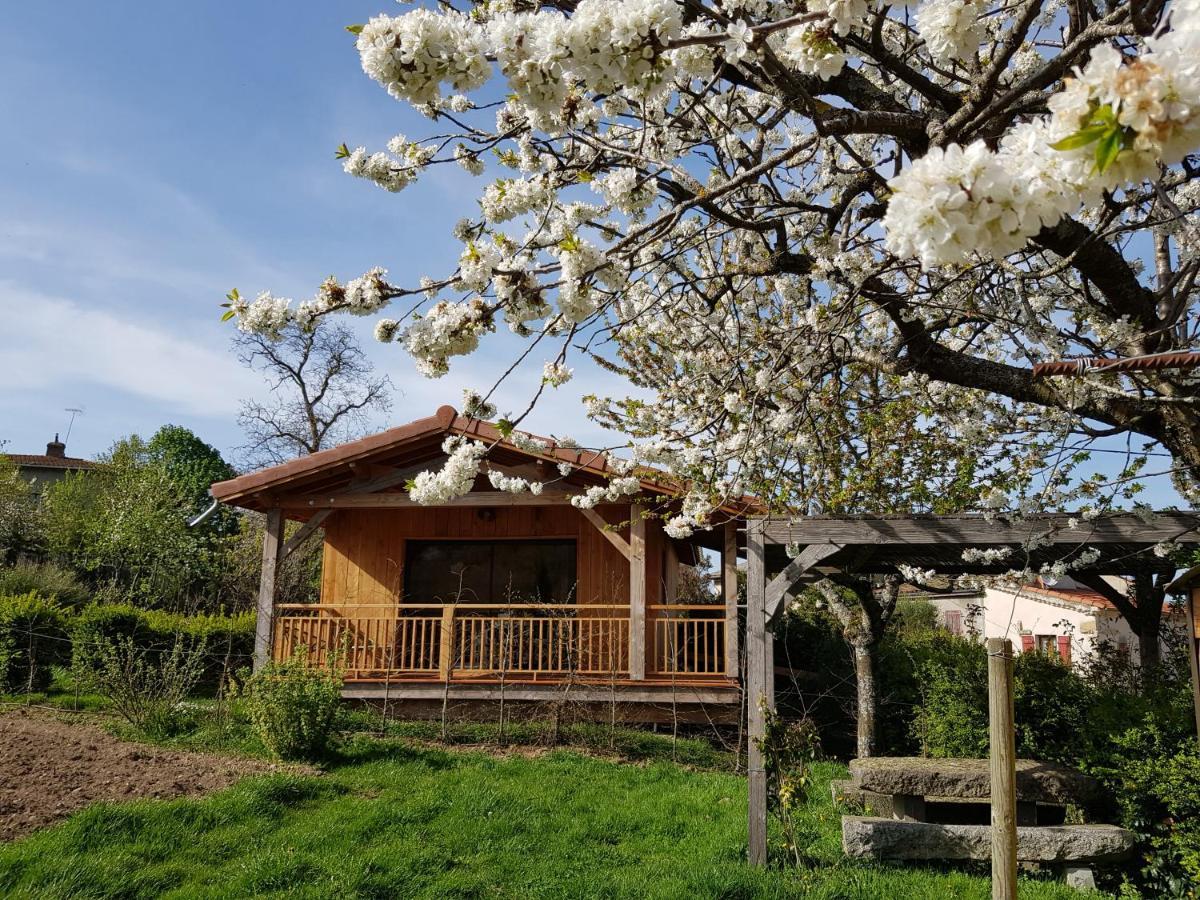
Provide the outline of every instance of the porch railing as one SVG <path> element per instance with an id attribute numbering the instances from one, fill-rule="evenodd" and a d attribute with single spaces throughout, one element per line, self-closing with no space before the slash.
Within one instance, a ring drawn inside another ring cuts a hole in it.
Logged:
<path id="1" fill-rule="evenodd" d="M 554 680 L 569 676 L 624 679 L 629 673 L 630 621 L 627 605 L 547 604 L 450 604 L 360 605 L 346 604 L 279 604 L 274 629 L 274 659 L 285 659 L 304 646 L 310 665 L 325 666 L 337 658 L 350 680 L 397 678 Z M 724 672 L 724 618 L 717 618 L 719 607 L 664 605 L 648 608 L 650 648 L 647 653 L 648 670 L 661 675 L 715 675 Z"/>
<path id="2" fill-rule="evenodd" d="M 654 629 L 654 670 L 662 674 L 723 674 L 725 670 L 726 623 L 723 608 L 712 605 L 685 605 L 674 604 L 649 606 L 648 613 L 652 618 Z"/>

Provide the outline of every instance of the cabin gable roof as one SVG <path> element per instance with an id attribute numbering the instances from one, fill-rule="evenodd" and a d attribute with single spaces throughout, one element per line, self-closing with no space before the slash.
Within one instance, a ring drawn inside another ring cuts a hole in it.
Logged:
<path id="1" fill-rule="evenodd" d="M 461 435 L 489 445 L 488 462 L 500 468 L 539 465 L 545 469 L 545 478 L 560 478 L 554 468 L 561 462 L 573 467 L 565 480 L 576 485 L 601 484 L 617 472 L 606 454 L 598 451 L 565 447 L 549 439 L 527 435 L 540 446 L 519 446 L 491 423 L 460 415 L 453 407 L 445 405 L 433 415 L 394 428 L 265 469 L 211 485 L 212 496 L 223 503 L 255 510 L 266 510 L 284 498 L 325 494 L 379 480 L 385 489 L 402 489 L 403 481 L 396 483 L 395 475 L 405 475 L 404 480 L 444 458 L 442 444 L 448 436 Z M 639 471 L 644 492 L 670 497 L 681 490 L 664 475 L 659 479 L 646 470 Z M 753 508 L 750 499 L 736 511 L 743 514 Z"/>

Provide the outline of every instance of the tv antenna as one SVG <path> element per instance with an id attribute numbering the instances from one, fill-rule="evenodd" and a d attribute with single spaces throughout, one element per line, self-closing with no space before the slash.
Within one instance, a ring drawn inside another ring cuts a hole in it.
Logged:
<path id="1" fill-rule="evenodd" d="M 83 410 L 79 408 L 66 408 L 65 411 L 71 414 L 64 442 L 65 443 L 69 442 L 71 431 L 76 417 L 83 414 Z"/>

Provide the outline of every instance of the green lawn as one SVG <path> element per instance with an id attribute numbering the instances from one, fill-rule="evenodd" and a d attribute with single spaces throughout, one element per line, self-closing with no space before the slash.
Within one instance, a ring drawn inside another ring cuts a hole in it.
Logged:
<path id="1" fill-rule="evenodd" d="M 324 777 L 260 776 L 207 799 L 100 806 L 80 812 L 64 824 L 0 849 L 0 895 L 7 897 L 337 897 L 638 897 L 987 898 L 988 879 L 962 872 L 880 866 L 847 861 L 840 854 L 839 814 L 829 800 L 825 782 L 844 771 L 834 764 L 822 764 L 807 821 L 816 836 L 812 851 L 819 864 L 805 870 L 753 871 L 744 864 L 745 781 L 730 774 L 686 769 L 663 761 L 636 766 L 560 751 L 534 758 L 431 749 L 400 741 L 358 740 Z M 1022 885 L 1022 898 L 1079 897 L 1059 883 L 1028 881 Z"/>

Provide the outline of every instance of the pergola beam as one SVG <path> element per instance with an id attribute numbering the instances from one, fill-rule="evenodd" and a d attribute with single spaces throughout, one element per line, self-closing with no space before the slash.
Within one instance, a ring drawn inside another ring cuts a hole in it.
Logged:
<path id="1" fill-rule="evenodd" d="M 1035 515 L 1016 520 L 978 515 L 838 518 L 813 517 L 796 520 L 766 520 L 764 535 L 768 543 L 795 544 L 838 543 L 844 545 L 922 545 L 953 544 L 973 546 L 1026 545 L 1033 539 L 1047 537 L 1054 542 L 1067 544 L 1130 543 L 1151 545 L 1188 536 L 1195 538 L 1200 530 L 1200 512 L 1161 511 L 1144 517 L 1130 513 L 1114 513 L 1091 519 L 1063 514 Z"/>
<path id="2" fill-rule="evenodd" d="M 782 610 L 785 597 L 813 567 L 841 550 L 843 545 L 830 543 L 821 543 L 808 546 L 765 586 L 765 608 L 767 620 L 774 621 Z"/>

